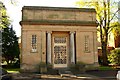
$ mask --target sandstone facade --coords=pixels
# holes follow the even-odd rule
[[[22,27],[22,34],[21,41],[22,39],[21,56],[21,69],[26,70],[35,70],[41,62],[48,64],[48,63],[52,65],[52,68],[62,68],[69,67],[70,64],[76,64],[77,62],[81,62],[86,64],[95,65],[97,62],[98,64],[97,45],[97,28],[96,17],[96,13],[94,9],[78,8],[70,8],[54,7],[50,7],[28,6],[24,6],[22,9],[22,20],[20,23]]]

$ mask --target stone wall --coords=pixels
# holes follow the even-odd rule
[[[63,32],[75,32],[75,42],[76,62],[82,62],[88,64],[96,64],[98,61],[97,56],[97,33],[96,35],[97,28],[95,10],[93,9],[88,9],[70,8],[62,8],[44,7],[33,7],[27,6],[29,7],[23,7],[22,14],[22,19],[21,23],[22,29],[22,39],[21,37],[22,42],[22,46],[21,61],[21,69],[26,70],[33,70],[33,71],[38,68],[36,68],[40,63],[41,62],[45,62],[46,64],[46,54],[47,56],[46,47],[47,46],[46,39],[47,39],[46,36],[47,32],[52,32],[50,33],[57,31],[62,33]],[[35,35],[33,34],[37,35],[37,52],[31,52],[31,35]],[[70,56],[70,53],[69,54]]]
[[[73,20],[80,21],[96,21],[96,17],[95,19],[96,14],[94,9],[79,8],[59,8],[55,7],[57,8],[53,7],[55,8],[51,7],[23,7],[22,13],[23,13],[22,19],[23,21],[30,20],[34,20],[38,21],[43,20],[61,20],[65,21],[68,20],[72,21],[70,20],[75,21]]]

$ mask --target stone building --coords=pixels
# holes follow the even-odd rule
[[[115,47],[119,48],[118,47],[120,48],[120,35],[117,35],[116,39],[115,37]],[[119,9],[118,14],[118,21],[120,24],[120,0],[118,3],[118,11]]]
[[[53,7],[49,7],[31,6],[24,6],[22,9],[22,20],[20,23],[22,27],[21,29],[22,33],[21,39],[22,41],[21,54],[21,68],[22,70],[26,70],[35,71],[37,66],[42,62],[43,62],[47,64],[51,64],[52,66],[52,68],[68,68],[71,64],[75,64],[79,62],[80,62],[84,63],[88,65],[93,65],[93,66],[97,65],[98,61],[97,46],[97,31],[96,14],[95,9],[89,8],[73,8]]]

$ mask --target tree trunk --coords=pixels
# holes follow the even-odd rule
[[[107,46],[106,42],[102,42],[102,57],[103,61],[102,65],[107,66],[108,65],[107,58]]]
[[[104,24],[103,23],[100,30],[101,30],[101,47],[102,47],[102,58],[103,58],[103,63],[102,63],[105,66],[108,65],[108,61],[107,61],[107,42],[108,42],[108,29],[107,29],[109,25],[109,22],[107,22],[107,20],[110,21],[108,20],[109,19],[109,16],[106,14],[110,12],[107,12],[106,8],[107,8],[107,4],[110,4],[108,3],[106,4],[107,1],[106,0],[103,0],[103,5],[104,5],[104,18],[103,18],[103,22]],[[108,10],[108,11],[110,11]],[[109,7],[109,6],[108,7]],[[108,19],[107,18],[108,18]],[[107,23],[108,23],[108,24]],[[102,28],[103,27],[103,28]],[[104,31],[104,32],[103,32]]]

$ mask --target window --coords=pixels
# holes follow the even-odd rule
[[[89,53],[90,52],[89,45],[90,47],[89,43],[90,45],[89,39],[89,35],[85,35],[85,41],[84,46],[85,44],[85,50],[84,48],[85,53]]]
[[[37,36],[36,35],[32,35],[32,40],[31,44],[32,48],[32,52],[36,52],[37,50]]]

